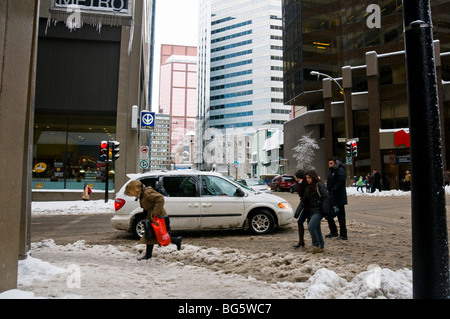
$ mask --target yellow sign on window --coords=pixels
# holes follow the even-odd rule
[[[37,173],[41,173],[47,170],[47,165],[45,163],[41,162],[39,163],[37,163],[34,167],[34,171]]]

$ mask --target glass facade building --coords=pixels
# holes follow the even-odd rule
[[[282,27],[281,0],[263,0],[259,1],[239,0],[224,1],[213,0],[200,2],[200,25],[198,61],[199,65],[198,102],[198,120],[203,131],[197,132],[197,137],[203,138],[205,129],[212,128],[222,130],[232,129],[251,130],[262,127],[281,128],[283,123],[289,120],[291,108],[283,104]],[[196,147],[202,144],[196,143]]]
[[[358,138],[358,155],[349,166],[351,175],[364,176],[375,168],[382,172],[385,187],[401,187],[401,177],[409,167],[409,146],[394,143],[395,132],[409,129],[406,68],[405,61],[403,23],[403,8],[401,0],[367,1],[358,0],[346,1],[322,0],[300,1],[283,0],[284,40],[284,102],[303,112],[284,128],[296,131],[293,137],[285,137],[285,149],[288,153],[302,135],[313,131],[322,149],[318,157],[320,162],[315,164],[323,174],[327,174],[326,161],[332,154],[344,159],[345,145],[337,140],[344,138]],[[444,165],[448,167],[449,139],[446,127],[449,120],[448,104],[449,98],[448,92],[450,39],[450,0],[431,0],[436,59],[444,141]],[[311,71],[317,71],[333,78],[342,88],[332,82],[329,88],[322,80],[323,76],[310,75]],[[292,173],[296,168],[289,164],[288,170]],[[350,136],[345,136],[346,123]]]
[[[352,66],[365,64],[365,52],[372,51],[382,54],[404,50],[402,0],[364,1],[358,0],[346,1],[324,0],[313,0],[305,1],[283,0],[284,36],[284,103],[292,105],[305,105],[303,94],[315,91],[322,86],[316,77],[309,73],[314,70],[325,73],[335,78],[341,77],[341,68],[346,65]],[[441,52],[450,51],[449,25],[450,17],[450,2],[446,0],[431,0],[433,22],[434,26],[434,39],[439,39],[441,43]],[[374,18],[370,15],[375,14],[368,5],[378,5],[380,9],[380,27],[368,27]],[[355,82],[361,92],[368,87],[362,79],[361,83]],[[389,73],[386,66],[383,71],[383,81],[388,81]],[[395,74],[403,70],[394,70]]]

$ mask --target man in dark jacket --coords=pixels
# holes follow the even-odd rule
[[[330,230],[330,234],[326,235],[326,238],[330,238],[335,237],[340,240],[347,240],[346,218],[345,213],[345,205],[347,205],[346,180],[346,172],[344,164],[340,162],[337,158],[332,158],[328,160],[329,166],[329,171],[330,171],[327,182],[327,187],[330,197],[332,205],[338,208],[337,216],[340,228],[340,234],[338,234],[337,228],[335,222],[333,218],[328,218],[328,223]]]

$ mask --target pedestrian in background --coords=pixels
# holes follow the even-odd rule
[[[305,220],[309,220],[308,207],[303,207],[302,210],[299,203],[296,211],[294,215],[295,218],[298,218],[298,231],[299,239],[298,243],[293,246],[296,248],[303,247],[305,246],[304,237],[304,224]],[[297,192],[299,196],[300,201],[304,195],[307,184],[305,177],[305,173],[304,170],[298,170],[294,176],[297,182]]]
[[[91,188],[88,186],[90,185],[84,184],[84,188],[82,194],[82,199],[85,201],[89,201],[90,199],[90,195],[92,192]]]
[[[411,182],[411,175],[409,170],[407,170],[404,178],[404,183],[405,191],[410,191],[411,189],[410,190]]]
[[[308,227],[312,240],[312,246],[309,252],[314,253],[319,253],[324,251],[324,242],[321,230],[321,221],[324,215],[329,213],[329,198],[327,189],[314,170],[310,170],[305,173],[305,177],[307,184],[304,195],[301,200],[298,210],[300,211],[307,207],[310,219],[308,223]]]
[[[346,172],[344,164],[334,157],[335,158],[330,158],[328,162],[329,166],[329,174],[327,182],[327,187],[330,198],[334,206],[337,206],[338,210],[337,215],[338,220],[340,229],[339,230],[339,234],[335,223],[334,218],[327,218],[330,232],[325,238],[331,238],[336,237],[340,240],[347,240],[346,216],[345,209],[345,205],[347,205],[346,180]]]
[[[366,192],[366,193],[370,193],[371,189],[371,179],[372,181],[371,175],[372,174],[368,173],[365,178]]]
[[[363,188],[365,184],[365,181],[363,181],[363,177],[361,175],[356,183],[357,189],[356,187],[357,192],[360,188],[361,190],[361,192],[364,193],[364,189]]]
[[[372,188],[371,192],[373,193],[377,188],[381,193],[381,174],[376,170],[378,169],[373,169],[373,174],[372,172],[373,179]]]

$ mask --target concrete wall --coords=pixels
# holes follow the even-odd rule
[[[2,176],[2,192],[0,192],[0,292],[17,288],[17,270],[19,255],[25,253],[27,244],[30,239],[26,237],[31,207],[31,163],[30,134],[33,118],[35,65],[36,47],[34,46],[36,38],[36,29],[39,4],[39,0],[2,0],[0,4],[0,56],[2,60],[0,64],[0,176]]]

